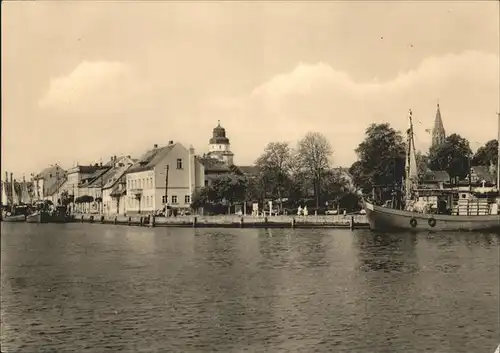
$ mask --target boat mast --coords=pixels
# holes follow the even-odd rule
[[[411,171],[411,156],[413,145],[413,131],[412,116],[412,112],[410,108],[409,113],[409,120],[410,126],[408,130],[407,144],[406,163],[406,171],[405,196],[405,200],[409,200],[411,197],[411,179],[410,175]]]
[[[498,135],[497,139],[498,143],[497,164],[497,181],[496,186],[497,190],[500,190],[500,113],[497,113],[498,119]]]

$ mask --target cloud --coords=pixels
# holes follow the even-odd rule
[[[426,58],[413,70],[400,73],[392,79],[381,82],[376,79],[366,82],[356,82],[347,73],[336,70],[328,64],[321,62],[314,64],[300,63],[290,72],[276,75],[256,88],[246,96],[214,100],[209,115],[224,120],[229,133],[233,135],[234,151],[239,161],[241,157],[247,162],[255,159],[268,141],[285,140],[294,142],[308,131],[320,131],[328,137],[334,147],[336,164],[348,165],[356,159],[354,150],[363,138],[366,127],[373,122],[388,122],[401,131],[406,130],[408,110],[412,109],[415,122],[417,148],[424,150],[429,147],[431,136],[424,130],[432,128],[438,99],[440,104],[445,127],[448,133],[458,133],[472,141],[471,148],[477,148],[476,140],[481,143],[496,137],[496,112],[499,107],[499,68],[497,55],[474,51],[467,51],[462,53]]]
[[[39,101],[39,107],[43,109],[56,111],[62,113],[74,114],[79,113],[83,115],[96,111],[96,106],[101,113],[112,113],[120,110],[122,106],[122,102],[132,95],[138,88],[137,83],[134,79],[134,74],[130,66],[124,63],[119,62],[97,61],[83,61],[73,71],[66,76],[62,76],[51,80],[50,84],[46,93]]]

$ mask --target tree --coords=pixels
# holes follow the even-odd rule
[[[309,132],[303,139],[299,141],[296,155],[299,168],[307,173],[312,182],[316,201],[316,206],[318,209],[320,203],[321,183],[326,170],[328,170],[330,166],[330,159],[333,154],[332,148],[325,136],[317,132]]]
[[[474,156],[472,160],[472,166],[487,166],[496,165],[498,160],[498,140],[494,139],[489,141],[483,146],[478,149]]]
[[[358,156],[358,160],[350,167],[349,172],[353,176],[355,184],[365,192],[370,191],[376,185],[392,185],[400,183],[405,174],[405,167],[406,145],[400,132],[396,131],[386,122],[381,124],[372,124],[366,129],[364,141],[359,144],[355,151]]]
[[[61,192],[61,203],[63,206],[67,206],[72,202],[74,201],[74,196],[69,194],[67,190],[65,190]]]
[[[419,151],[416,154],[416,159],[418,174],[419,180],[424,180],[430,173],[431,172],[428,165],[429,165],[429,156]]]
[[[453,134],[448,136],[443,144],[431,147],[429,154],[429,165],[431,169],[435,171],[439,170],[443,170],[447,171],[451,178],[450,182],[459,179],[464,179],[469,174],[470,164],[470,160],[472,156],[472,152],[470,148],[469,141],[457,134]]]
[[[271,142],[266,147],[261,156],[257,159],[256,164],[260,170],[260,176],[265,183],[269,192],[273,198],[277,197],[280,201],[280,210],[282,207],[282,200],[283,196],[287,190],[289,184],[292,165],[292,151],[287,142]]]
[[[214,194],[214,190],[210,186],[207,186],[195,191],[193,195],[191,206],[191,208],[195,209],[195,210],[201,207],[203,207],[211,203],[213,199]]]

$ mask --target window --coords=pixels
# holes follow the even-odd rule
[[[208,186],[209,185],[209,181],[207,180],[204,181],[205,186]]]
[[[177,196],[175,195],[173,195],[171,201],[172,199],[172,204],[177,204]]]
[[[162,203],[165,204],[166,202],[166,197],[164,196],[162,196]]]
[[[185,195],[185,199],[184,203],[186,204],[190,204],[190,195]]]
[[[178,158],[180,159],[177,159],[177,169],[183,169],[182,163],[182,159]]]

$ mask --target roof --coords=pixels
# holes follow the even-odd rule
[[[97,165],[79,165],[75,167],[68,170],[68,174],[76,173],[91,174],[93,173],[100,168],[102,168],[102,166]]]
[[[254,175],[259,173],[260,172],[260,168],[257,166],[238,166],[237,168],[244,174],[252,174]]]
[[[104,185],[105,179],[106,181],[113,172],[113,169],[109,167],[104,168],[103,166],[103,169],[101,169],[95,172],[87,179],[88,181],[87,187],[100,187]]]
[[[66,178],[64,177],[62,178],[55,181],[57,182],[55,182],[46,189],[46,196],[51,196],[55,194],[61,187],[66,181]]]
[[[124,188],[120,189],[119,184],[116,184],[112,189],[110,196],[114,197],[121,196],[125,195],[126,193],[126,188]]]
[[[424,182],[448,182],[450,181],[450,177],[447,171],[431,171],[427,173],[425,177]]]
[[[44,169],[38,174],[34,177],[35,180],[42,179],[46,179],[52,177],[51,173],[52,174],[54,174],[58,171],[62,172],[61,175],[62,176],[66,174],[67,172],[59,166],[57,165],[52,165],[54,166],[50,166]]]
[[[201,157],[197,157],[197,160],[203,165],[205,169],[205,173],[216,172],[229,172],[229,166],[222,161],[212,157],[208,156],[205,156]]]
[[[126,171],[126,174],[140,172],[153,169],[158,163],[162,161],[165,156],[172,150],[176,143],[174,143],[163,147],[159,147],[148,151],[138,159],[137,163],[136,163]]]

